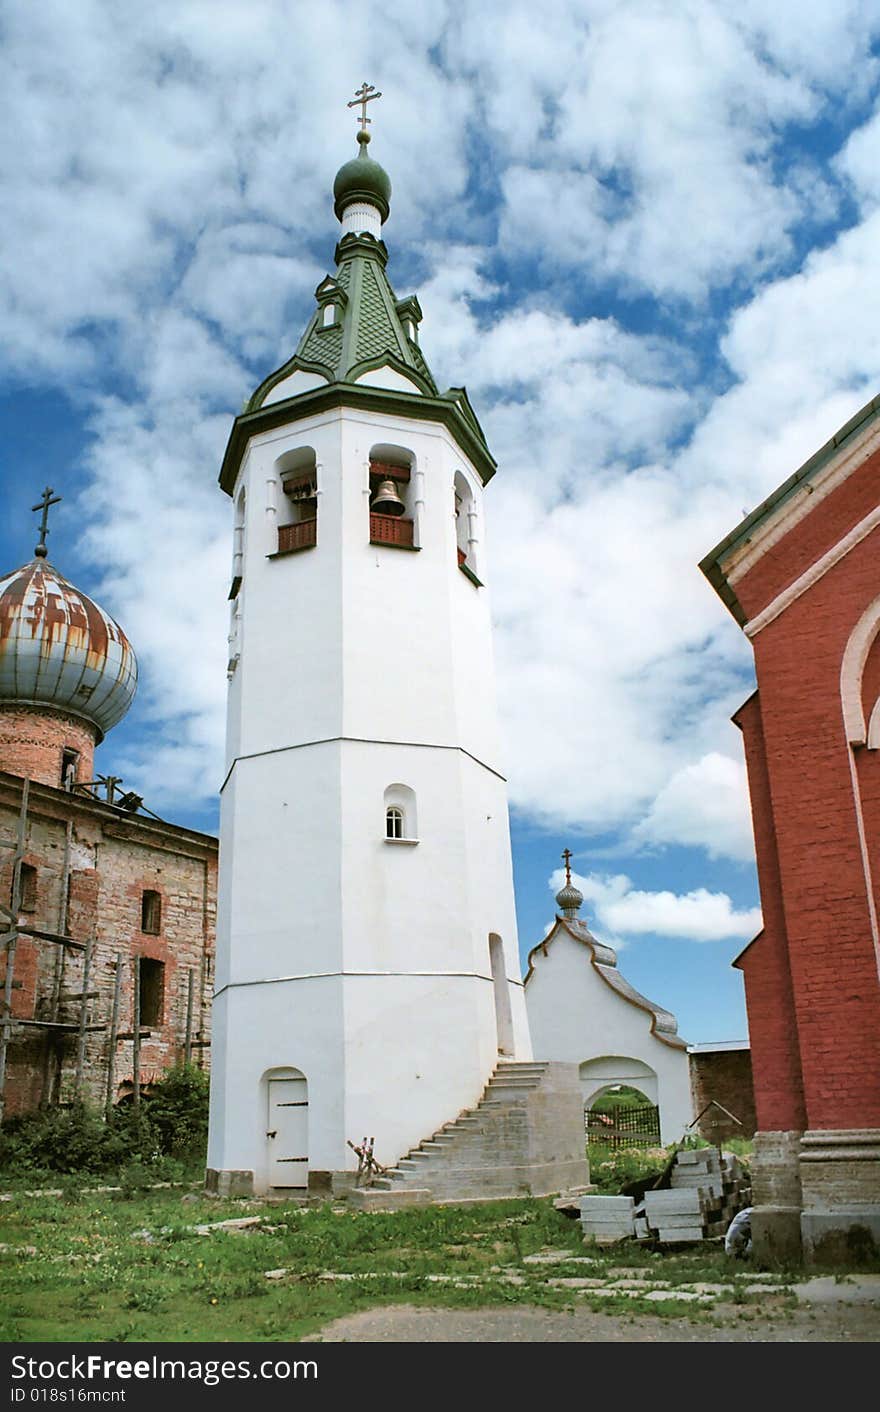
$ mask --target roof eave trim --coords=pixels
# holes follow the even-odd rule
[[[497,464],[483,441],[477,439],[457,400],[346,383],[331,383],[241,414],[234,419],[219,476],[219,485],[228,494],[232,496],[241,462],[250,439],[255,435],[324,411],[346,406],[394,414],[413,419],[442,422],[457,440],[475,467],[485,486],[497,470]]]
[[[773,511],[777,509],[845,447],[846,443],[863,431],[880,413],[880,395],[877,395],[856,412],[834,435],[751,512],[700,561],[699,567],[739,624],[743,626],[747,620],[734,591],[727,582],[726,574],[721,561],[744,541]]]

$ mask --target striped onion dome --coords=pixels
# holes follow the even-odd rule
[[[137,661],[127,638],[117,623],[43,558],[38,558],[0,579],[0,706],[33,705],[51,708],[84,718],[97,729],[99,741],[125,715],[135,694],[137,682]]]
[[[567,917],[575,917],[583,901],[583,894],[575,887],[571,883],[567,883],[556,895],[556,903],[563,915]]]

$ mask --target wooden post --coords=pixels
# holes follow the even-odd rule
[[[0,1015],[0,1123],[2,1123],[5,1111],[6,1068],[8,1042],[11,1025],[11,1005],[17,933],[13,931],[6,934],[6,970],[2,1006],[2,1015]]]
[[[25,850],[29,788],[29,779],[23,779],[22,796],[13,861],[12,891],[9,909],[4,908],[4,915],[9,916],[9,926],[4,935],[6,942],[6,964],[2,1008],[0,1016],[0,1123],[2,1123],[5,1111],[7,1053],[11,1023],[12,996],[16,947],[18,934],[17,925],[20,902],[21,866]]]
[[[186,1013],[185,1046],[185,1065],[189,1065],[191,1061],[192,1029],[194,990],[194,974],[193,969],[188,970]]]
[[[60,1087],[60,1059],[64,1049],[58,1046],[57,1033],[49,1029],[46,1031],[41,1088],[40,1107],[45,1108],[51,1103],[53,1092]],[[69,818],[66,823],[60,897],[58,910],[57,933],[66,936],[68,919],[68,892],[73,825]],[[55,955],[49,1019],[54,1023],[58,1021],[65,966],[66,947],[58,946]]]
[[[123,965],[123,956],[121,952],[116,953],[116,971],[111,1016],[105,1104],[105,1116],[109,1117],[112,1111],[115,1085],[115,1070],[117,1035],[118,1031]]]
[[[74,1086],[74,1100],[78,1102],[81,1097],[85,1056],[87,1013],[88,1008],[87,997],[94,941],[90,936],[86,942],[83,965],[82,978],[82,985],[83,989],[80,1014],[76,1066]]]
[[[133,959],[133,1092],[132,1100],[134,1108],[138,1109],[140,1102],[140,1035],[141,1013],[140,958],[136,955]]]

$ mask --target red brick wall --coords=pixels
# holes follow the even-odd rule
[[[796,1024],[788,1028],[797,1035],[807,1127],[822,1129],[880,1126],[880,989],[870,907],[877,890],[867,885],[858,825],[858,799],[853,787],[853,758],[844,729],[840,690],[841,663],[850,633],[878,591],[877,568],[880,534],[875,530],[754,638],[763,747],[743,719],[757,833],[762,828],[775,839],[776,869],[759,850],[762,898],[770,928],[779,937],[778,918],[783,917]],[[868,493],[864,467],[772,548],[736,587],[751,616],[765,606],[769,594],[798,577],[828,545],[877,504],[878,460],[869,463],[874,493]],[[770,947],[763,938],[743,957],[760,1128],[789,1127],[777,1094],[794,1085],[765,1054],[777,1011],[786,1007],[784,975],[770,964]],[[876,752],[861,751],[854,771],[861,782],[869,855],[880,843],[880,761]],[[767,785],[763,793],[752,765],[763,754]]]
[[[37,909],[21,917],[24,923],[57,933],[63,919],[63,859],[68,818],[72,821],[67,933],[77,939],[95,938],[88,990],[98,994],[87,1001],[90,1026],[110,1022],[118,951],[124,957],[119,1029],[131,1036],[133,1025],[133,967],[142,955],[165,963],[163,1020],[141,1044],[141,1081],[145,1085],[183,1057],[186,1023],[187,974],[194,972],[193,1040],[193,1061],[207,1066],[216,917],[217,841],[168,826],[147,826],[102,806],[89,806],[62,791],[32,788],[28,822],[27,860],[37,867]],[[26,1111],[45,1098],[71,1098],[76,1062],[77,1032],[33,1028],[17,1032],[7,1060],[7,1112]],[[13,1010],[18,1017],[50,1019],[56,966],[63,955],[62,996],[82,992],[83,955],[43,942],[21,940],[16,953]],[[109,1030],[105,1028],[87,1034],[84,1093],[96,1103],[104,1102],[109,1056]],[[145,889],[158,891],[163,901],[160,934],[148,936],[141,931],[141,898]],[[115,1096],[131,1087],[133,1046],[130,1036],[115,1046]],[[0,838],[14,839],[19,811],[13,789],[0,790]],[[9,896],[12,869],[9,850],[0,849],[0,895]],[[63,1000],[57,1019],[74,1025],[79,1021],[79,1001]]]
[[[0,706],[0,769],[52,786],[61,786],[62,753],[66,748],[79,752],[77,782],[90,782],[93,778],[96,731],[80,719],[38,708]]]
[[[815,509],[801,518],[778,544],[773,546],[736,585],[736,592],[748,618],[752,618],[779,593],[831,549],[862,519],[878,506],[877,488],[880,477],[880,451],[877,451],[841,485],[824,497]],[[861,607],[867,607],[870,598]]]
[[[802,1130],[805,1124],[797,1024],[789,965],[785,916],[780,887],[775,827],[764,746],[760,694],[755,692],[733,718],[743,730],[763,917],[763,930],[737,961],[744,974],[752,1066],[754,1070],[754,1100],[758,1127],[764,1131]]]
[[[700,1134],[709,1141],[726,1140],[732,1136],[753,1138],[757,1125],[752,1073],[752,1058],[749,1049],[693,1053],[689,1057],[694,1116],[709,1108],[699,1125]],[[739,1123],[724,1118],[717,1108],[707,1106],[714,1101],[739,1119]]]

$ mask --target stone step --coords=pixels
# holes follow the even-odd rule
[[[541,1061],[500,1061],[487,1081],[478,1106],[461,1113],[411,1150],[371,1186],[375,1202],[412,1196],[420,1202],[427,1191],[433,1201],[459,1200],[463,1192],[468,1199],[483,1199],[493,1193],[493,1175],[497,1170],[499,1156],[518,1130],[532,1096],[544,1079],[549,1064]],[[499,1184],[499,1192],[506,1192],[510,1177]]]
[[[381,1182],[385,1180],[380,1178],[369,1188],[357,1188],[349,1195],[349,1204],[356,1209],[369,1210],[387,1210],[392,1211],[401,1207],[416,1205],[427,1205],[432,1202],[433,1194],[429,1189],[393,1189],[382,1187]]]
[[[494,1077],[501,1077],[518,1073],[522,1075],[535,1075],[538,1079],[547,1073],[547,1065],[539,1060],[525,1060],[521,1062],[501,1063],[494,1072]]]

